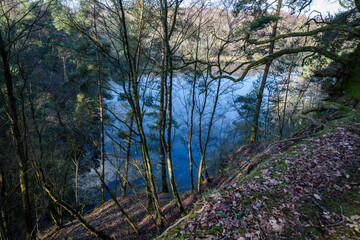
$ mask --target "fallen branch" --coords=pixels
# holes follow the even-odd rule
[[[161,239],[165,234],[178,225],[185,220],[190,217],[194,210],[194,208],[189,214],[183,217],[176,222],[176,223],[169,227],[158,237],[155,239]]]
[[[311,121],[313,124],[318,125],[322,125],[323,127],[323,124],[315,119],[307,115],[308,114],[312,112],[319,112],[331,109],[338,110],[342,109],[346,110],[350,110],[352,109],[348,107],[340,104],[338,103],[330,102],[326,102],[317,107],[304,110],[300,113],[299,114],[300,117]]]
[[[300,113],[299,116],[300,117],[304,119],[306,119],[310,121],[315,125],[320,126],[318,125],[323,125],[322,123],[315,119],[309,116],[302,113]]]
[[[66,210],[73,216],[88,230],[98,238],[104,240],[111,240],[111,239],[108,235],[101,231],[95,228],[90,224],[69,205],[68,204],[57,197],[52,193],[49,186],[45,184],[43,184],[43,186],[45,190],[48,194],[54,201],[54,202],[58,204]]]

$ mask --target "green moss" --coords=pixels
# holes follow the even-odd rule
[[[191,220],[197,217],[198,215],[199,214],[192,213],[189,217],[190,221]]]
[[[356,64],[354,64],[354,68],[352,69],[352,73],[349,79],[345,81],[345,89],[354,99],[359,100],[360,100],[360,63],[358,60]]]
[[[223,229],[221,228],[223,227],[215,225],[213,226],[206,232],[210,235],[214,235],[218,232],[221,233]]]

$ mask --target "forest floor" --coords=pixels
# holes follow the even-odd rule
[[[240,174],[230,182],[203,195],[194,205],[194,209],[185,220],[170,229],[158,239],[237,239],[241,240],[250,239],[360,239],[360,111],[359,106],[337,119],[329,120],[323,119],[324,124],[322,128],[310,125],[299,132],[290,140],[283,141],[269,146],[265,146],[266,150],[254,157],[248,157],[260,150],[258,146],[255,150],[250,146],[243,146],[230,158],[229,169],[240,168]]]
[[[139,200],[132,195],[122,197],[117,198],[120,204],[126,211],[130,217],[137,225],[141,233],[137,235],[117,208],[113,200],[108,201],[88,214],[83,217],[96,228],[103,231],[113,239],[137,239],[141,240],[150,239],[157,234],[157,230],[151,218],[140,203]],[[40,239],[59,240],[57,239],[76,240],[98,239],[75,220],[68,223],[60,230],[53,227],[46,232],[39,236]],[[180,216],[176,203],[171,193],[159,193],[158,195],[160,206],[161,204],[163,214],[169,225],[175,222]],[[184,193],[181,197],[186,210],[190,210],[191,209],[196,198],[194,194],[188,193]],[[144,206],[146,206],[147,202],[145,194],[141,194],[140,199]]]
[[[242,146],[229,158],[223,173],[204,189],[204,194],[197,197],[190,193],[184,193],[181,198],[189,214],[179,221],[180,215],[171,194],[159,194],[159,199],[164,213],[170,227],[158,239],[328,239],[360,239],[360,106],[337,119],[325,120],[322,128],[312,125],[307,126],[289,139],[270,145],[262,145]],[[136,200],[129,196],[118,200],[139,226],[141,234],[136,235],[116,208],[111,200],[87,215],[84,218],[99,229],[103,230],[114,239],[150,239],[157,236],[156,229],[150,218]],[[42,239],[96,239],[76,221],[72,221],[59,231],[53,228],[41,236]],[[146,199],[143,195],[144,204]]]

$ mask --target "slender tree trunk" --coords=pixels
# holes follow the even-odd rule
[[[166,146],[167,153],[166,151],[167,159],[168,171],[170,182],[170,186],[171,186],[174,197],[175,198],[179,209],[182,216],[186,216],[186,212],[182,204],[182,202],[179,195],[174,178],[173,171],[171,153],[171,138],[172,118],[172,94],[173,74],[171,69],[170,72],[169,83],[168,112],[168,118],[167,139],[167,148]],[[170,55],[169,60],[170,58],[170,64],[168,65],[172,66],[172,60]]]
[[[167,79],[165,67],[166,50],[165,49],[165,30],[163,26],[162,53],[161,72],[160,93],[160,102],[159,121],[159,125],[160,147],[160,156],[161,174],[162,192],[167,193],[169,192],[167,182],[166,166],[165,153],[166,142],[165,140],[166,118],[166,111],[164,102],[165,100],[165,86],[167,83]]]
[[[16,99],[14,93],[12,76],[10,70],[9,60],[8,58],[9,54],[5,49],[2,36],[0,31],[0,56],[1,54],[4,70],[4,77],[10,109],[11,113],[9,114],[11,117],[12,132],[14,141],[15,142],[17,155],[19,159],[19,172],[20,184],[22,200],[24,217],[26,226],[26,239],[35,239],[35,235],[33,222],[32,218],[28,186],[28,159],[26,158],[25,147],[26,142],[23,142],[27,140],[22,138],[19,127],[18,112],[18,108],[16,103]]]
[[[63,199],[65,198],[65,193],[67,186],[67,179],[71,163],[69,162],[66,167],[65,173],[64,173],[62,185],[60,194],[60,198]],[[57,209],[59,216],[59,222],[61,227],[62,227],[64,223],[63,214],[63,209],[62,207],[58,205],[57,208]],[[77,203],[78,205],[78,200]]]
[[[101,154],[101,176],[103,180],[101,184],[101,203],[103,204],[105,201],[105,193],[104,189],[105,179],[105,145],[104,140],[105,136],[104,131],[104,120],[103,103],[102,90],[101,71],[101,67],[99,49],[99,41],[97,32],[96,9],[96,3],[94,3],[94,20],[93,18],[94,24],[94,32],[96,43],[96,55],[97,63],[98,79],[99,101],[100,123],[101,139],[101,144],[100,148]]]
[[[75,208],[77,211],[79,206],[78,195],[78,175],[79,163],[79,159],[76,158],[75,161]]]
[[[189,162],[190,177],[191,187],[192,191],[196,190],[195,189],[194,185],[193,168],[194,163],[192,147],[193,128],[194,122],[194,117],[195,101],[195,97],[197,77],[197,70],[198,65],[197,61],[198,61],[200,39],[202,19],[202,11],[200,12],[199,25],[197,31],[196,45],[195,54],[194,74],[192,86],[192,89],[191,98],[192,96],[191,103],[190,120],[189,127],[188,144]],[[201,7],[203,7],[203,1],[201,1]]]
[[[265,120],[264,131],[264,139],[266,139],[267,127],[267,121],[270,109],[270,90],[268,87],[268,95],[267,104],[267,108],[265,116]]]
[[[255,110],[251,132],[250,142],[254,144],[257,140],[258,123],[261,109],[261,106],[263,98],[263,94],[267,79],[272,61],[270,61],[266,63],[259,91],[257,97],[257,101],[256,105]],[[278,21],[276,21],[273,26],[272,31],[271,38],[275,37],[276,36],[277,28]],[[282,4],[282,0],[278,0],[278,4],[276,12],[275,16],[279,16],[280,15],[280,11]],[[275,43],[273,40],[270,44],[269,53],[270,55],[274,52]]]
[[[285,119],[286,111],[287,101],[289,89],[291,79],[292,67],[291,65],[288,70],[286,90],[284,102],[284,104],[282,116],[282,121],[280,131],[280,136],[279,134],[280,139],[278,140],[281,140],[283,136],[284,127],[285,123]]]
[[[168,98],[167,105],[167,110],[168,116],[167,123],[168,121],[167,130],[167,141],[165,149],[166,150],[166,154],[170,184],[172,191],[180,212],[182,216],[186,216],[186,212],[184,208],[177,189],[174,177],[173,171],[171,151],[172,151],[171,140],[172,118],[172,99],[173,77],[173,65],[172,52],[170,46],[170,38],[173,30],[169,29],[168,18],[168,9],[167,0],[162,0],[162,20],[164,32],[165,50],[165,70],[166,76],[169,76],[168,84],[168,90],[167,94]],[[178,2],[176,2],[176,5],[173,18],[173,24],[175,24],[178,5]]]
[[[190,176],[191,188],[193,192],[195,189],[194,185],[193,168],[194,163],[192,147],[193,128],[194,120],[195,99],[195,92],[196,78],[197,80],[196,73],[196,65],[195,67],[192,90],[192,99],[190,117],[190,122],[188,140],[188,144],[189,162],[189,166]]]
[[[0,227],[0,239],[9,240],[11,239],[11,234],[9,228],[8,219],[8,215],[6,207],[8,199],[7,196],[6,181],[4,172],[2,167],[0,165],[0,206],[1,216]]]
[[[204,95],[204,101],[201,109],[199,114],[198,125],[199,130],[198,131],[199,135],[198,133],[199,146],[201,155],[202,156],[203,151],[202,138],[202,119],[205,109],[207,101],[208,94],[208,90],[206,87]],[[203,169],[204,161],[202,161],[202,157],[201,156],[200,162],[198,170],[198,180],[197,189],[200,193],[201,187],[201,180]],[[205,81],[205,85],[207,84]]]
[[[209,178],[208,174],[206,170],[206,165],[205,161],[206,157],[206,152],[210,136],[212,125],[213,127],[213,121],[215,114],[218,101],[220,92],[221,82],[221,78],[218,82],[218,84],[216,93],[215,100],[211,114],[211,115],[208,127],[207,134],[205,139],[204,146],[200,146],[201,154],[201,159],[199,167],[198,178],[198,183],[197,188],[200,193],[201,189],[201,182],[202,168],[204,168],[205,172],[205,179],[207,179]]]
[[[46,193],[44,191],[42,187],[42,181],[41,176],[37,173],[36,179],[39,187],[44,199],[42,203],[47,204],[47,210],[55,225],[60,229],[63,227],[61,213],[60,215],[60,211],[62,211],[62,208],[60,207],[58,212],[55,207],[50,204],[50,200]],[[35,116],[35,108],[34,103],[31,97],[32,93],[31,89],[27,88],[28,92],[28,100],[30,104],[31,115],[33,122],[34,127],[36,132],[38,136],[39,150],[39,157],[37,162],[41,163],[43,160],[43,144],[41,131],[38,125],[38,123]],[[24,81],[26,81],[26,77],[24,76],[22,71],[20,71]],[[34,149],[33,152],[34,159],[36,159],[36,155]],[[57,213],[58,213],[60,218],[59,220],[57,219],[56,214]],[[35,170],[37,164],[38,163],[34,162],[35,166],[34,165]],[[30,143],[30,147],[31,145],[31,141],[29,141]],[[66,171],[66,173],[68,169],[67,167]],[[38,218],[37,221],[38,223]]]
[[[128,175],[129,165],[131,150],[131,144],[132,138],[133,126],[134,116],[132,110],[131,112],[130,123],[130,127],[128,135],[128,141],[126,153],[125,165],[125,169],[123,183],[121,186],[121,192],[122,190],[121,196],[125,196],[126,195],[126,191],[128,179]]]
[[[82,216],[77,213],[77,211],[72,208],[71,207],[71,206],[63,201],[59,198],[54,195],[51,191],[50,187],[45,184],[44,183],[44,188],[45,190],[53,200],[53,201],[61,206],[66,210],[73,216],[88,230],[94,235],[98,238],[104,240],[111,240],[111,239],[108,235],[101,231],[95,228],[86,221]]]
[[[280,105],[281,101],[280,99],[280,95],[282,91],[282,90],[278,84],[277,89],[278,89],[277,92],[277,111],[278,125],[279,133],[281,130],[281,114]]]
[[[56,211],[54,207],[52,206],[51,206],[50,202],[50,198],[48,202],[49,208],[49,213],[53,221],[58,229],[61,229],[62,228],[62,224],[60,222],[57,218],[55,212],[56,214]]]
[[[142,118],[140,113],[138,112],[135,116],[136,121],[140,136],[141,142],[141,147],[143,155],[144,160],[143,158],[145,168],[148,187],[152,197],[152,203],[154,206],[155,213],[157,217],[157,222],[161,229],[162,228],[164,227],[164,223],[162,217],[161,208],[158,199],[152,170],[152,166],[150,158],[147,147],[147,143],[145,135],[142,124]],[[139,109],[138,106],[137,109]]]
[[[136,61],[136,54],[132,54],[129,41],[125,12],[123,4],[123,0],[118,0],[118,7],[120,19],[120,23],[122,43],[124,48],[124,54],[126,61],[128,65],[128,89],[124,86],[124,91],[126,92],[129,103],[133,111],[134,117],[139,135],[142,154],[145,172],[145,177],[147,188],[147,192],[150,191],[157,220],[157,224],[163,229],[164,224],[155,186],[154,179],[151,162],[147,146],[147,142],[143,125],[143,116],[140,105],[139,96],[139,86],[138,77],[139,71],[138,65],[139,61]],[[140,50],[139,50],[141,39],[141,34],[139,34],[138,39],[137,59],[140,59]],[[139,33],[143,32],[142,31],[142,22],[140,22],[139,29]],[[144,1],[142,1],[142,9],[144,6]]]
[[[137,227],[134,223],[130,218],[124,209],[117,200],[117,199],[106,184],[104,184],[104,187],[112,199],[119,210],[137,234],[139,231]],[[70,133],[65,126],[62,121],[59,112],[57,114],[60,125],[62,126],[68,137],[72,142],[74,148],[79,151],[79,147],[72,137]],[[94,167],[90,161],[90,160],[86,155],[82,153],[82,157],[87,160],[90,166],[92,166],[92,169],[98,177],[101,182],[103,182],[103,180],[101,177],[101,175],[98,170]],[[63,201],[57,201],[60,200],[55,197],[57,196],[52,195],[50,190],[49,187],[47,191],[49,195],[55,202],[56,202],[63,207],[72,214],[73,209],[70,209],[71,211],[67,208],[64,207]],[[44,189],[46,190],[46,184],[43,185]],[[45,184],[45,179],[44,182]]]

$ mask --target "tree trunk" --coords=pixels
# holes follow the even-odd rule
[[[61,200],[61,199],[57,197],[51,192],[50,187],[45,184],[43,186],[45,190],[53,200],[53,201],[61,206],[66,210],[74,217],[88,230],[94,235],[98,238],[104,240],[111,240],[111,239],[108,235],[101,231],[95,228],[86,221],[82,216],[78,214],[76,210],[75,210],[69,205],[65,202]]]
[[[205,176],[205,180],[208,180],[209,178],[208,173],[206,169],[206,165],[205,161],[206,157],[206,152],[210,136],[211,130],[213,124],[213,120],[215,115],[217,105],[219,97],[221,84],[221,79],[219,79],[216,93],[215,100],[211,114],[210,120],[209,122],[208,129],[204,144],[205,145],[201,146],[201,140],[200,142],[200,146],[201,160],[199,166],[198,179],[198,183],[197,188],[200,193],[201,189],[201,180],[202,170],[204,167]],[[200,124],[198,125],[201,125],[201,121]]]
[[[129,162],[130,160],[131,148],[131,143],[132,139],[133,125],[134,116],[132,110],[131,112],[130,123],[130,127],[128,135],[128,141],[126,153],[125,166],[125,171],[124,176],[123,183],[121,186],[121,192],[122,190],[121,196],[125,196],[126,195],[126,191],[128,178]]]
[[[94,24],[94,32],[96,43],[96,53],[98,77],[99,102],[100,123],[101,139],[101,144],[100,148],[101,154],[101,176],[103,180],[101,184],[101,203],[104,204],[105,200],[105,193],[104,189],[105,179],[105,149],[104,136],[105,138],[104,131],[104,123],[103,102],[102,92],[101,71],[101,67],[99,49],[99,43],[97,31],[96,12],[96,5],[94,2],[94,20],[93,18]]]
[[[162,20],[164,32],[165,50],[165,69],[163,70],[166,74],[166,78],[169,74],[169,81],[167,96],[168,96],[167,109],[168,116],[167,123],[168,121],[167,132],[167,142],[165,147],[167,160],[169,178],[172,191],[173,195],[175,199],[180,212],[182,216],[186,216],[186,212],[184,208],[177,189],[173,173],[172,159],[171,154],[172,147],[171,144],[172,114],[172,98],[173,76],[173,65],[172,52],[170,48],[170,38],[173,30],[169,30],[168,21],[168,9],[167,0],[162,0],[161,7],[162,5]],[[173,24],[175,24],[178,5],[177,1],[176,4],[173,18]]]
[[[193,169],[194,162],[192,148],[193,127],[194,123],[194,119],[195,99],[195,94],[197,78],[197,70],[198,65],[197,60],[198,62],[199,48],[200,38],[202,19],[202,11],[200,12],[199,25],[197,31],[196,46],[195,53],[195,57],[194,70],[193,74],[194,74],[193,78],[192,89],[191,98],[192,96],[191,103],[190,119],[189,128],[188,143],[189,163],[190,179],[192,192],[193,191],[195,190],[194,184]],[[201,1],[201,7],[203,7],[203,1]]]
[[[131,52],[126,21],[125,12],[122,0],[119,0],[119,9],[121,13],[121,22],[120,22],[122,30],[121,32],[122,42],[124,48],[124,52],[125,58],[129,66],[128,79],[129,89],[124,88],[128,94],[128,100],[130,104],[133,111],[135,120],[139,134],[145,172],[148,189],[151,191],[151,194],[158,225],[162,228],[164,224],[155,186],[150,157],[147,146],[146,136],[144,131],[143,122],[143,116],[141,110],[139,98],[138,73],[138,67],[136,67],[139,63]],[[140,47],[141,35],[139,35],[138,44],[138,48]],[[140,21],[139,32],[140,34],[142,30],[142,26]],[[138,53],[137,59],[141,58],[139,57],[140,50]],[[144,1],[142,1],[142,9],[144,6]]]
[[[168,118],[167,139],[167,148],[166,146],[167,153],[166,151],[167,159],[168,171],[170,182],[170,184],[174,197],[175,198],[179,209],[182,216],[186,216],[186,212],[183,206],[178,192],[176,186],[173,171],[171,153],[171,138],[172,118],[172,88],[173,76],[172,69],[170,70],[169,85],[169,90],[168,95],[169,93],[168,102]],[[170,61],[170,67],[172,67],[172,60],[170,55],[169,57]]]
[[[165,31],[163,26],[162,54],[161,71],[160,93],[160,100],[159,121],[159,126],[160,148],[160,156],[161,174],[162,192],[167,193],[169,192],[167,182],[166,166],[165,153],[166,142],[165,140],[166,118],[166,111],[164,102],[165,100],[165,85],[167,84],[165,66],[166,51],[165,48]]]
[[[77,211],[79,206],[78,195],[78,173],[79,165],[79,161],[76,157],[75,164],[75,208]]]
[[[252,125],[250,141],[251,143],[255,143],[257,140],[258,122],[260,114],[263,95],[264,90],[269,72],[271,64],[272,64],[272,60],[270,60],[270,61],[266,63],[265,68],[260,87],[257,97],[257,101],[254,116]],[[269,38],[273,38],[276,36],[277,28],[278,21],[276,21],[273,26],[272,31],[271,37]],[[278,0],[278,4],[276,12],[276,16],[280,15],[281,6],[282,4],[282,0]],[[274,51],[275,42],[273,40],[270,44],[269,53],[269,55],[273,53]]]
[[[285,123],[285,119],[286,111],[287,101],[289,89],[291,78],[292,66],[290,66],[288,70],[286,90],[284,102],[284,104],[282,116],[281,128],[280,129],[279,140],[282,140],[283,134]]]
[[[13,138],[16,146],[16,150],[19,161],[19,172],[20,184],[22,200],[24,217],[26,226],[26,239],[35,239],[35,235],[33,222],[30,207],[31,209],[28,188],[28,165],[27,167],[28,160],[26,156],[25,149],[25,144],[24,140],[21,135],[19,127],[18,112],[15,95],[14,94],[13,83],[8,56],[10,55],[5,49],[2,36],[0,31],[0,56],[1,54],[4,70],[4,77],[10,109],[11,122]]]
[[[0,209],[1,213],[0,233],[0,239],[9,240],[11,239],[11,234],[9,228],[8,219],[8,215],[6,207],[6,203],[8,200],[7,196],[6,181],[5,176],[3,170],[3,169],[0,165]]]

